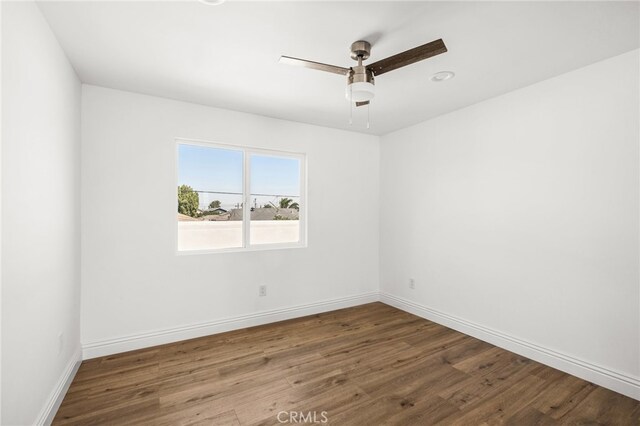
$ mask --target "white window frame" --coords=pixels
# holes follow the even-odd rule
[[[174,210],[175,232],[175,250],[177,255],[184,255],[226,253],[286,249],[307,248],[307,177],[306,173],[307,167],[307,159],[305,153],[280,150],[273,150],[241,145],[234,145],[195,139],[181,138],[175,138],[175,173],[173,193],[175,198],[175,189],[178,185],[179,149],[180,145],[187,145],[238,151],[243,154],[243,221],[242,226],[243,246],[230,248],[198,250],[178,250],[178,221],[175,217]],[[270,156],[280,158],[290,158],[299,160],[300,164],[299,229],[299,241],[294,243],[250,244],[251,182],[251,172],[250,163],[252,154],[263,156]]]

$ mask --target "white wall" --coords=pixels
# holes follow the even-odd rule
[[[639,54],[636,50],[382,137],[381,148],[381,199],[390,213],[381,219],[381,291],[428,309],[423,312],[438,312],[501,334],[600,367],[640,384],[639,201]],[[416,279],[416,290],[409,290],[408,278]]]
[[[2,237],[2,191],[0,191],[0,425],[2,422],[2,349],[2,304],[1,300],[2,288],[2,243],[1,245]],[[2,53],[1,55],[2,48],[1,44],[2,36],[1,38],[3,22],[2,15],[3,8],[0,4],[0,99],[2,98]],[[0,101],[0,189],[2,186],[2,138],[3,134],[2,127],[3,118],[2,109],[2,102]]]
[[[79,358],[80,337],[79,192],[80,82],[34,2],[2,2],[2,290],[2,425],[24,425],[43,420],[66,375]],[[60,333],[63,341],[60,347]]]
[[[2,191],[0,190],[0,425],[2,422],[2,296],[2,261],[1,263],[2,255],[2,219],[1,221],[2,213]],[[2,97],[2,47],[1,42],[2,38],[3,16],[3,8],[0,4],[0,100]],[[4,116],[2,113],[2,102],[0,101],[0,189],[2,188],[2,139],[3,135],[2,126]]]
[[[379,141],[378,137],[279,120],[86,85],[83,89],[82,122],[82,340],[84,345],[96,349],[84,354],[90,356],[186,337],[182,334],[161,335],[160,340],[138,340],[159,330],[170,330],[270,310],[315,303],[320,301],[376,292],[379,285],[378,262],[378,215]],[[196,255],[176,255],[176,216],[175,137],[200,139],[222,143],[307,153],[308,166],[308,248],[236,253]],[[259,284],[268,284],[268,297],[258,297]]]

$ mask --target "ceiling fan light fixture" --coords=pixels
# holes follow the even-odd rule
[[[443,71],[436,73],[429,79],[433,82],[443,82],[447,80],[452,79],[455,75],[455,73],[451,71]]]
[[[371,83],[367,82],[355,82],[347,86],[346,93],[346,98],[352,102],[360,102],[369,101],[374,98],[375,94],[375,85]]]
[[[346,98],[352,102],[361,102],[370,101],[375,95],[375,80],[372,72],[362,65],[362,58],[358,57],[359,65],[351,68],[348,74],[347,79]]]
[[[202,3],[206,5],[212,5],[214,6],[219,5],[225,2],[225,0],[198,0]]]

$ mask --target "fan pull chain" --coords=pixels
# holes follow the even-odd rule
[[[353,110],[352,91],[352,87],[350,84],[349,88],[350,92],[350,97],[349,101],[350,107],[350,113],[349,124],[350,126],[353,125]]]
[[[370,101],[367,105],[367,124],[366,128],[369,129],[370,127],[370,111],[371,103]]]

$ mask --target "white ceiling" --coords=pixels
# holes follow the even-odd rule
[[[219,6],[208,6],[194,0],[175,2],[98,2],[94,1],[40,2],[40,7],[83,82],[103,86],[291,120],[376,134],[383,134],[640,47],[640,2],[247,2],[230,0]],[[449,47],[447,53],[380,76],[376,81],[377,94],[371,106],[371,129],[366,129],[366,107],[355,111],[353,126],[349,126],[349,103],[344,99],[345,80],[343,76],[279,64],[278,59],[282,54],[348,67],[355,63],[349,57],[349,46],[354,40],[365,39],[373,44],[371,62],[439,38]],[[455,79],[433,84],[428,77],[441,70],[455,71]]]

